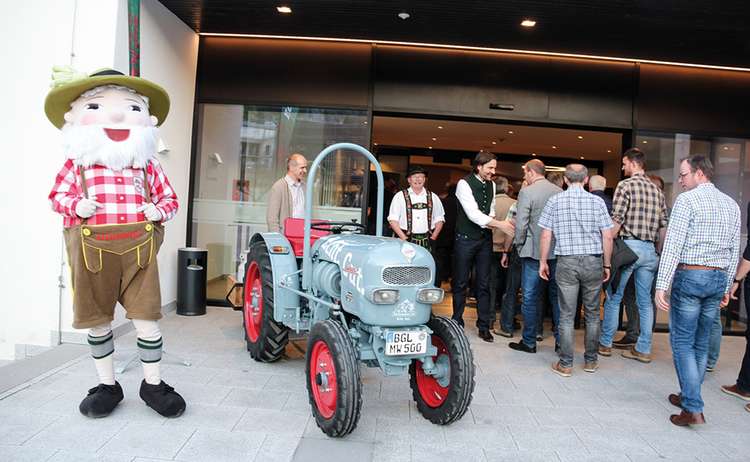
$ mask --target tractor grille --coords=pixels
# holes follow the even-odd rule
[[[431,272],[428,267],[419,267],[398,266],[394,267],[388,267],[384,268],[382,276],[384,283],[394,285],[420,285],[428,283],[432,281]]]

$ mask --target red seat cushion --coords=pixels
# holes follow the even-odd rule
[[[296,218],[287,218],[284,222],[284,234],[291,244],[295,255],[299,257],[303,256],[304,248],[304,219]],[[331,234],[330,232],[321,230],[311,229],[310,232],[310,245],[312,246],[318,238]],[[326,223],[326,220],[312,220],[312,224],[319,223]]]

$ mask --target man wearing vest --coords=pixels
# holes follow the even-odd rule
[[[488,342],[493,342],[494,338],[489,330],[494,317],[494,307],[490,306],[489,280],[491,272],[493,243],[491,228],[497,228],[511,236],[514,232],[514,225],[508,221],[499,221],[495,219],[495,183],[491,180],[495,173],[496,159],[493,153],[479,152],[473,160],[473,173],[466,176],[458,182],[456,196],[458,200],[456,230],[454,249],[454,270],[452,283],[453,303],[453,320],[464,326],[463,315],[465,303],[465,293],[472,268],[475,264],[477,300],[477,325],[479,337]]]

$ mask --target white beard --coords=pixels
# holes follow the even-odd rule
[[[116,142],[110,139],[104,131],[102,126],[78,126],[67,124],[62,127],[63,146],[68,158],[72,159],[76,166],[89,167],[96,164],[102,165],[116,172],[128,167],[145,168],[149,160],[153,158],[157,150],[158,132],[158,127],[122,127],[130,130],[129,136],[125,141]]]

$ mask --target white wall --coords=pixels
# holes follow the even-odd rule
[[[3,297],[0,307],[0,359],[12,358],[17,345],[50,345],[56,342],[60,322],[64,331],[71,332],[70,293],[58,290],[58,277],[61,272],[63,251],[61,218],[50,210],[47,197],[64,159],[60,146],[60,133],[46,118],[43,108],[53,64],[71,64],[78,70],[89,72],[105,67],[113,67],[127,73],[127,2],[122,0],[28,0],[7,5],[0,19],[0,53],[5,63],[0,78],[0,96],[5,108],[0,125],[0,145],[6,164],[0,171],[0,194],[3,206],[1,230],[4,243],[0,268],[0,287]],[[186,228],[186,207],[197,46],[197,35],[154,0],[144,0],[141,13],[142,75],[163,85],[169,92],[173,103],[171,115],[163,127],[163,137],[173,150],[168,155],[160,158],[182,202],[182,209],[167,231],[167,238],[159,256],[164,305],[175,299],[175,272],[176,248],[184,244]],[[59,316],[61,298],[63,302],[63,317]]]

